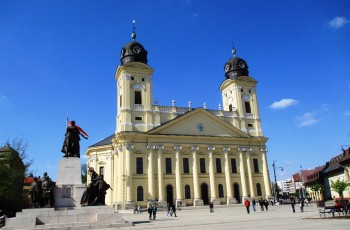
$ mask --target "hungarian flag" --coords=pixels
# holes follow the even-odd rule
[[[77,125],[75,123],[74,127],[76,127],[79,131],[80,134],[83,138],[88,139],[89,135],[81,128]],[[71,126],[71,122],[69,122],[68,121],[67,126]]]

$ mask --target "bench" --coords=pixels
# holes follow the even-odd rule
[[[342,206],[325,206],[324,209],[319,209],[319,214],[321,218],[323,213],[324,217],[326,216],[326,213],[331,214],[334,218],[335,214],[333,213],[337,212],[340,217],[340,213],[342,213],[344,216],[344,207]]]

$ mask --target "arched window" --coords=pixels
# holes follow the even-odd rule
[[[218,187],[219,198],[223,198],[224,197],[224,193],[223,186],[222,184],[219,184]]]
[[[142,186],[138,186],[137,189],[137,201],[143,201],[144,200],[143,193],[143,187]]]
[[[185,199],[191,199],[191,195],[190,186],[189,185],[185,185]]]
[[[257,196],[262,196],[261,186],[260,183],[258,183],[256,184]]]
[[[134,92],[134,104],[140,104],[141,106],[142,102],[142,95],[141,91],[143,88],[144,87],[140,84],[136,84],[133,86]]]

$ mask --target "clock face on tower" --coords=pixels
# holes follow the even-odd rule
[[[244,61],[240,61],[238,64],[239,67],[241,68],[245,68],[246,66],[245,62]]]
[[[133,50],[131,51],[135,54],[137,54],[141,53],[142,49],[139,45],[134,45],[131,49]]]
[[[228,72],[230,68],[230,65],[228,64],[226,64],[224,68],[225,72]]]

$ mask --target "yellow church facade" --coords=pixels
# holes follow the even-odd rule
[[[147,63],[147,52],[141,43],[135,41],[136,36],[133,32],[133,40],[124,46],[121,51],[121,62],[115,73],[117,96],[116,130],[114,134],[89,147],[86,152],[88,166],[93,167],[98,174],[103,175],[106,182],[111,185],[112,190],[107,191],[106,204],[115,206],[119,209],[126,209],[131,208],[135,205],[146,206],[150,203],[155,203],[161,207],[174,203],[179,206],[201,206],[210,203],[226,205],[241,202],[246,198],[271,198],[271,192],[267,158],[266,137],[263,136],[256,92],[256,80],[248,76],[248,64],[242,59],[234,56],[224,65],[225,77],[219,86],[222,94],[222,106],[217,110],[207,109],[205,105],[200,108],[192,108],[190,102],[187,107],[176,107],[174,100],[170,106],[160,106],[152,97],[153,70]]]

